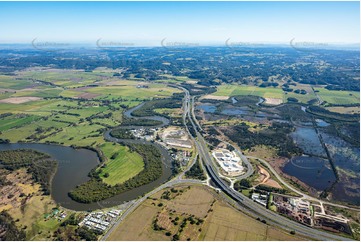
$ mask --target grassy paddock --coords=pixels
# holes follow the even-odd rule
[[[246,95],[250,95],[259,96],[265,98],[272,98],[283,99],[283,92],[281,89],[272,87],[264,88],[254,86],[232,85],[222,85],[217,87],[217,92],[211,95],[220,96],[227,96]]]
[[[321,99],[321,100],[331,104],[337,104],[341,105],[346,104],[344,105],[351,104],[359,104],[360,102],[360,94],[359,92],[349,91],[340,91],[328,90],[324,88],[314,88],[319,92],[316,92],[317,94]]]
[[[24,125],[25,124],[30,123],[39,119],[41,117],[32,115],[30,116],[20,117],[16,115],[12,115],[5,118],[1,119],[0,120],[0,131],[2,131],[10,129],[15,127],[19,127]]]
[[[119,184],[127,180],[136,175],[144,169],[144,164],[142,158],[138,153],[134,152],[130,152],[128,147],[117,144],[109,143],[103,143],[100,147],[106,157],[108,157],[105,168],[101,168],[101,172],[100,177],[102,177],[103,181],[110,185]],[[105,177],[105,173],[109,173],[109,177]]]
[[[149,84],[149,88],[138,88],[132,85],[122,86],[112,86],[96,87],[86,90],[87,92],[92,93],[100,94],[104,97],[109,99],[114,98],[122,98],[131,100],[140,99],[161,98],[165,98],[170,97],[173,93],[180,92],[180,90],[173,88],[168,87],[163,84]]]

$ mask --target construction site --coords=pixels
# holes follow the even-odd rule
[[[163,130],[161,137],[164,143],[171,147],[180,148],[190,149],[192,148],[192,144],[189,138],[187,132],[186,134],[185,130],[178,127],[174,127],[173,125],[173,127],[169,127]]]
[[[319,228],[337,233],[342,232],[348,234],[352,234],[351,230],[348,224],[349,220],[340,215],[332,214],[334,215],[329,214],[324,208],[322,204],[313,204],[310,202],[301,198],[290,197],[276,194],[272,194],[270,202],[271,206],[275,206],[277,212],[291,218],[292,219],[308,226]]]

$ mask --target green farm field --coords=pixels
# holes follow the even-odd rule
[[[138,88],[134,85],[118,86],[106,86],[90,88],[85,91],[89,93],[99,94],[101,98],[110,99],[115,98],[119,98],[131,100],[141,100],[155,98],[163,98],[170,97],[174,93],[180,92],[180,90],[174,88],[168,87],[164,84],[149,84],[149,88]]]
[[[24,79],[18,79],[13,76],[0,75],[0,88],[7,89],[11,89],[18,90],[30,87],[35,84],[32,81]]]
[[[320,98],[321,100],[326,102],[330,104],[346,105],[349,104],[359,104],[360,102],[360,94],[359,92],[349,91],[341,91],[329,90],[322,88],[315,88],[317,94]]]
[[[101,178],[109,185],[119,184],[135,176],[144,169],[144,164],[141,156],[135,152],[130,152],[128,147],[108,142],[104,140],[103,134],[105,130],[120,125],[122,121],[122,114],[125,106],[132,107],[138,105],[143,100],[149,100],[155,98],[168,98],[175,92],[180,92],[180,90],[169,87],[164,83],[149,83],[130,80],[123,80],[113,77],[114,72],[99,70],[92,72],[88,72],[64,70],[50,70],[21,72],[16,76],[0,76],[0,89],[2,88],[0,107],[0,114],[9,113],[0,118],[0,138],[7,139],[13,143],[19,142],[50,143],[68,146],[91,146],[102,152],[106,159],[106,166],[101,168]],[[36,96],[39,100],[30,99],[16,104],[14,98],[27,98]],[[147,85],[149,88],[137,88],[138,84]],[[97,86],[85,86],[97,82]],[[12,100],[3,100],[8,98],[13,98]],[[111,102],[104,103],[104,99]],[[106,178],[104,174],[110,174]],[[52,86],[47,83],[58,86]]]
[[[95,72],[86,72],[79,70],[44,69],[40,71],[24,71],[19,74],[22,78],[26,78],[34,80],[38,80],[50,83],[57,86],[66,87],[70,88],[79,87],[95,83],[104,79],[111,77],[113,74],[109,72],[103,72],[99,71]]]
[[[25,124],[33,122],[39,119],[40,117],[32,115],[30,116],[15,115],[11,115],[2,119],[0,119],[0,131],[2,131],[10,129],[16,127],[21,126]]]
[[[282,89],[278,88],[269,87],[267,88],[263,88],[254,86],[234,85],[222,85],[217,87],[217,92],[216,92],[211,95],[220,96],[226,96],[231,97],[229,96],[244,95],[252,95],[259,96],[265,98],[272,98],[283,99],[283,93]]]
[[[103,181],[110,185],[115,185],[123,182],[127,180],[136,175],[144,169],[144,164],[142,158],[138,153],[134,152],[130,152],[128,147],[122,146],[118,144],[114,143],[105,143],[100,146],[101,151],[103,152],[106,157],[110,157],[106,163],[105,167],[101,169],[100,177],[104,180]],[[109,177],[103,176],[108,172]]]
[[[306,103],[311,100],[317,99],[317,95],[321,100],[331,104],[345,105],[354,104],[360,104],[360,96],[359,92],[349,91],[342,91],[328,90],[322,87],[314,87],[316,93],[312,91],[311,85],[299,84],[295,87],[292,86],[293,89],[302,89],[307,91],[307,94],[303,95],[292,92],[284,92],[281,88],[277,87],[276,88],[272,87],[263,88],[254,86],[234,85],[222,85],[217,87],[217,91],[211,95],[220,96],[227,96],[227,97],[239,95],[252,95],[259,96],[265,98],[271,98],[282,99],[285,103],[287,100],[287,98],[291,97],[295,98],[302,103]]]
[[[290,92],[284,93],[285,100],[287,101],[287,98],[293,97],[291,98],[296,98],[299,102],[304,103],[306,104],[307,102],[312,100],[317,99],[317,98],[313,91],[311,91],[304,95],[295,93],[294,92]]]
[[[38,101],[33,101],[25,103],[20,104],[4,103],[0,103],[0,114],[9,112],[16,113],[23,113],[30,114],[39,115],[43,116],[51,114],[51,107],[55,107],[54,106],[55,101],[51,100],[40,100]]]
[[[41,98],[50,97],[58,97],[62,90],[61,88],[48,88],[44,89],[39,89],[27,90],[27,89],[23,91],[22,90],[17,92],[10,96],[15,97],[25,97],[29,96],[36,97],[43,97]]]

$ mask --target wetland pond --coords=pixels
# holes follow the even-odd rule
[[[314,128],[312,127],[297,127],[295,131],[290,135],[293,139],[297,145],[298,147],[302,148],[305,153],[312,155],[327,157],[324,149],[316,132]]]
[[[209,104],[200,104],[202,105],[197,105],[197,109],[200,110],[202,110],[207,113],[214,113],[216,111],[217,107],[215,105]]]
[[[336,179],[334,174],[329,164],[328,160],[315,157],[303,156],[295,157],[290,160],[283,168],[283,172],[292,176],[297,177],[301,181],[314,188],[321,191],[331,186]]]

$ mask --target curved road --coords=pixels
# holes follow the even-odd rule
[[[212,157],[210,156],[208,148],[204,139],[198,131],[199,130],[195,125],[190,114],[190,106],[188,103],[185,107],[188,107],[187,113],[193,127],[196,132],[197,140],[193,139],[195,143],[200,156],[204,162],[207,172],[211,177],[214,182],[231,198],[235,201],[236,206],[241,210],[248,214],[255,216],[261,217],[267,220],[269,224],[277,226],[286,230],[293,230],[297,233],[308,237],[320,240],[349,240],[349,239],[329,233],[311,228],[291,220],[278,214],[273,212],[258,204],[254,202],[247,197],[231,188],[220,178],[218,173],[214,169],[212,165]],[[186,93],[186,102],[189,102],[190,98],[188,90]],[[194,110],[194,102],[192,105]]]
[[[266,220],[267,223],[290,231],[293,230],[298,234],[311,238],[319,240],[349,240],[349,239],[329,233],[311,228],[291,220],[271,211],[260,205],[254,202],[247,197],[231,188],[220,178],[218,172],[216,172],[213,166],[212,157],[210,156],[208,148],[204,139],[198,130],[203,130],[195,125],[196,121],[194,115],[194,98],[192,98],[193,104],[189,104],[191,99],[188,91],[182,87],[176,86],[185,92],[183,120],[187,130],[196,146],[198,153],[207,172],[211,178],[224,193],[228,195],[227,198],[229,202],[240,210],[255,217],[259,217]],[[145,196],[134,202],[121,216],[115,224],[104,236],[101,240],[106,240],[111,232],[116,229],[120,222],[137,207],[148,197],[164,188],[178,184],[184,183],[203,184],[203,182],[196,180],[182,179],[181,177],[185,171],[172,180],[162,185],[150,192]],[[187,116],[196,133],[195,139],[190,133],[186,123]],[[197,160],[195,158],[192,163],[192,164]],[[192,116],[195,121],[192,120]]]
[[[259,161],[271,171],[281,183],[287,187],[287,188],[300,195],[305,199],[312,201],[318,202],[322,204],[325,204],[337,207],[349,209],[357,211],[359,211],[359,209],[350,207],[321,200],[304,193],[286,182],[276,171],[268,162],[264,160],[257,157],[251,156],[247,156],[248,158],[252,158],[257,160]]]

